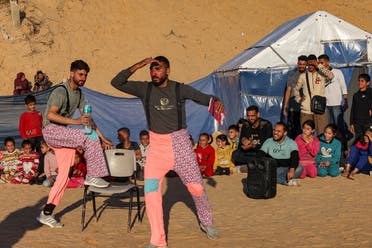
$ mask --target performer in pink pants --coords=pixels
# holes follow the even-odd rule
[[[64,225],[57,221],[52,214],[54,209],[60,202],[68,182],[69,169],[73,164],[75,152],[75,148],[80,147],[84,148],[87,164],[87,176],[85,182],[86,185],[92,185],[98,187],[106,187],[110,184],[100,178],[108,175],[108,171],[99,139],[107,146],[112,146],[111,142],[107,140],[97,128],[88,135],[84,133],[82,129],[66,127],[69,125],[80,125],[91,122],[94,127],[94,122],[88,117],[83,115],[77,119],[71,119],[76,109],[78,109],[82,112],[82,107],[85,100],[83,95],[79,87],[84,85],[89,72],[89,68],[88,64],[81,60],[77,60],[71,63],[70,74],[70,79],[53,90],[50,95],[47,104],[43,132],[43,136],[48,145],[54,148],[58,166],[58,175],[54,184],[50,191],[47,203],[37,219],[41,223],[53,227],[61,227]]]
[[[168,59],[162,56],[154,58],[147,58],[137,63],[131,67],[122,71],[112,80],[111,84],[119,90],[139,97],[143,102],[150,131],[150,146],[146,157],[145,174],[145,193],[146,209],[151,227],[151,239],[148,248],[167,247],[166,236],[164,230],[161,187],[165,174],[172,169],[176,172],[191,194],[194,200],[196,206],[201,228],[211,240],[219,237],[218,231],[213,225],[213,220],[210,205],[204,187],[198,164],[186,129],[185,112],[185,100],[190,99],[200,104],[207,106],[212,102],[214,102],[213,108],[218,112],[223,112],[223,104],[219,100],[212,96],[204,94],[189,86],[168,79],[170,68]],[[128,78],[138,69],[147,65],[150,64],[150,74],[153,82],[128,81]]]

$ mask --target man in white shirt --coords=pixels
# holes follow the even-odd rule
[[[332,68],[330,66],[329,55],[323,54],[318,57],[318,62],[328,69],[331,70],[334,75],[333,79],[329,81],[325,89],[325,94],[327,101],[327,105],[326,110],[328,122],[336,125],[341,129],[344,123],[343,116],[343,112],[348,108],[347,95],[347,88],[343,74],[341,70]]]

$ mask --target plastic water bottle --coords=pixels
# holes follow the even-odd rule
[[[92,110],[92,106],[90,105],[88,100],[85,100],[85,102],[82,108],[83,114],[85,116],[91,117]],[[88,122],[83,124],[83,130],[85,134],[91,134],[92,132],[92,127],[90,121]]]

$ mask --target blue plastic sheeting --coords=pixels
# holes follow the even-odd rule
[[[367,50],[367,43],[364,39],[363,41],[347,41],[327,43],[324,43],[324,47],[325,53],[329,55],[331,61],[335,64],[348,64],[362,62],[367,62],[366,58]]]
[[[259,107],[261,117],[270,121],[273,125],[281,119],[281,106],[283,99],[283,97],[278,97],[258,96],[246,94],[242,94],[242,100],[244,109],[248,107],[248,106],[255,105]]]
[[[264,69],[260,70],[256,70],[244,71],[246,70],[240,72],[240,77],[241,93],[247,93],[252,95],[271,96],[283,96],[286,84],[289,74],[287,69],[278,70],[278,69],[273,70],[269,69]]]
[[[130,128],[131,132],[131,140],[139,141],[139,132],[143,129],[147,129],[147,125],[143,108],[141,101],[137,98],[123,98],[111,96],[94,91],[84,87],[83,86],[82,91],[91,104],[93,109],[92,116],[103,134],[115,144],[118,144],[117,135],[117,129],[124,127]],[[18,128],[19,117],[26,109],[24,102],[25,95],[13,96],[0,97],[0,142],[2,143],[7,136],[15,138],[17,147],[19,147],[22,140],[19,133]],[[214,124],[213,117],[209,114],[206,106],[199,105],[191,101],[187,101],[186,106],[187,122],[188,130],[195,140],[201,132],[213,133],[214,129]],[[213,76],[211,75],[191,84],[195,88],[207,94],[216,95],[215,90]],[[55,87],[35,94],[37,101],[37,109],[45,116],[44,112],[49,94]],[[74,116],[80,116],[77,111]]]
[[[216,73],[214,78],[216,82],[216,87],[218,92],[218,96],[224,103],[227,114],[224,124],[220,129],[227,130],[229,125],[236,124],[238,120],[242,117],[242,107],[241,103],[239,78],[240,76],[238,71],[230,71],[232,72]]]

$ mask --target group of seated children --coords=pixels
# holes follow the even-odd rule
[[[223,133],[218,134],[216,137],[215,146],[217,148],[213,148],[213,137],[206,133],[200,133],[198,143],[195,149],[196,156],[199,166],[202,177],[210,177],[214,175],[231,175],[234,171],[234,164],[232,160],[232,153],[236,149],[239,142],[239,133],[238,126],[234,125],[230,125],[228,133],[229,137]]]
[[[300,178],[304,178],[305,176],[314,177],[318,176],[323,177],[328,175],[332,177],[337,177],[340,173],[341,143],[336,137],[335,139],[337,127],[332,124],[326,126],[323,133],[318,137],[314,136],[315,126],[313,121],[309,120],[304,122],[302,126],[302,133],[295,140],[297,144],[300,157],[299,163],[304,169],[300,177]],[[363,137],[356,139],[355,144],[351,146],[345,167],[342,176],[352,179],[354,179],[354,174],[361,173],[369,175],[372,164],[372,128],[366,130]]]
[[[34,184],[43,185],[47,187],[51,187],[55,181],[58,174],[58,168],[56,158],[53,150],[47,145],[45,141],[41,141],[41,154],[37,153],[34,149],[31,142],[27,139],[22,142],[21,151],[15,148],[15,141],[12,137],[5,138],[4,145],[5,151],[0,152],[0,183],[25,184]],[[77,148],[76,151],[74,164],[71,166],[70,179],[67,187],[72,188],[82,187],[84,183],[84,179],[87,171],[82,149]]]
[[[344,170],[342,175],[353,180],[356,173],[369,174],[372,164],[372,130],[371,128],[366,131],[362,139],[357,139],[354,145],[351,146],[345,167],[340,169],[340,161],[342,148],[341,143],[336,137],[337,127],[333,124],[328,124],[321,135],[315,136],[315,124],[313,120],[307,120],[302,125],[302,133],[297,136],[293,143],[297,151],[297,158],[295,162],[295,167],[301,167],[301,171],[295,179],[309,177],[313,178],[317,176],[321,177],[328,176],[335,177],[339,175],[340,171]],[[229,175],[233,173],[234,169],[234,151],[240,148],[239,140],[241,127],[240,129],[238,125],[230,125],[228,132],[229,137],[220,131],[216,137],[215,148],[213,148],[212,140],[212,136],[206,133],[200,134],[198,143],[195,149],[196,156],[202,176],[207,177],[215,175]],[[255,153],[262,156],[262,152],[270,156],[276,156],[268,151],[266,144],[265,149],[260,149],[261,153]],[[260,136],[260,132],[257,132],[256,138],[261,138],[260,144],[264,144],[268,137],[264,139]],[[254,153],[247,153],[249,158],[254,158]],[[283,127],[286,134],[286,127],[284,123],[279,122]],[[249,125],[249,122],[243,122],[240,126]],[[287,185],[290,180],[286,179],[283,183]],[[275,137],[275,129],[272,131]],[[274,142],[280,142],[274,138]],[[283,138],[291,139],[288,136]],[[298,183],[293,183],[293,185],[298,185]]]

